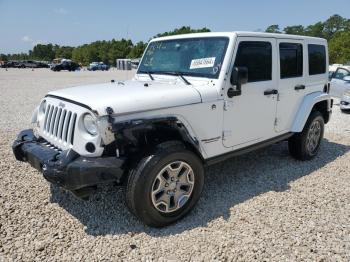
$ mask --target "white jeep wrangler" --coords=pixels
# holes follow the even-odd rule
[[[287,139],[291,156],[302,161],[312,159],[318,152],[324,131],[324,124],[330,120],[332,101],[329,95],[327,43],[325,39],[277,34],[238,32],[193,34],[160,38],[150,41],[133,80],[70,88],[48,93],[33,114],[33,130],[22,130],[12,147],[17,160],[26,161],[39,170],[48,181],[71,191],[84,199],[98,184],[110,182],[125,184],[127,205],[133,214],[150,226],[165,226],[178,220],[190,211],[199,199],[203,187],[205,166]]]

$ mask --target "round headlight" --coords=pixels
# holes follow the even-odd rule
[[[97,124],[95,118],[90,114],[85,114],[83,120],[84,126],[87,132],[92,135],[97,135],[98,131]]]

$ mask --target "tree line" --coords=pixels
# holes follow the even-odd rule
[[[64,58],[71,59],[84,65],[86,65],[94,61],[102,61],[110,65],[115,65],[116,59],[123,58],[137,58],[141,57],[148,43],[142,41],[134,43],[129,39],[123,39],[119,40],[113,39],[108,41],[96,41],[89,44],[85,44],[77,47],[66,46],[62,46],[51,44],[38,44],[31,49],[28,53],[12,54],[0,54],[0,60],[4,61],[11,60],[32,60],[51,61],[55,58]],[[264,32],[277,33],[281,33],[319,37],[327,39],[329,44],[329,49],[330,63],[348,63],[350,60],[350,20],[337,15],[333,15],[325,21],[316,23],[308,26],[298,25],[287,26],[282,29],[276,24],[268,27]],[[181,34],[203,32],[210,32],[209,28],[194,29],[188,26],[183,26],[172,31],[161,33],[154,36],[157,37]]]
[[[10,54],[0,54],[0,61],[17,60],[30,60],[51,61],[56,58],[64,58],[73,60],[84,65],[87,65],[92,62],[97,61],[102,61],[107,64],[111,65],[115,65],[116,59],[123,58],[140,58],[145,50],[147,43],[141,41],[134,44],[130,39],[123,39],[119,40],[113,39],[109,41],[96,41],[89,44],[85,44],[77,47],[66,46],[62,46],[51,44],[37,44],[28,53]],[[172,31],[161,33],[153,37],[167,36],[171,35],[204,32],[210,32],[210,30],[206,28],[198,29],[193,29],[187,25]]]
[[[330,63],[336,63],[345,64],[350,62],[350,20],[342,17],[338,15],[334,15],[323,22],[318,22],[314,24],[308,26],[298,25],[288,26],[281,30],[278,24],[269,26],[265,31],[271,33],[282,33],[298,35],[303,35],[324,38],[328,40],[329,49],[329,53]]]

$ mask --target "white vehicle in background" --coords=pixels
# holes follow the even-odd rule
[[[336,69],[336,70],[332,76],[332,78],[330,82],[330,93],[332,96],[340,99],[340,108],[342,111],[346,111],[350,110],[350,66],[341,66]]]
[[[333,65],[329,65],[329,77],[330,81],[331,79],[333,76],[333,75],[339,66],[340,67],[344,65],[340,64],[331,64]]]
[[[324,126],[330,119],[333,101],[328,93],[328,54],[327,41],[321,38],[249,32],[228,32],[224,33],[205,33],[171,36],[151,40],[140,62],[137,73],[132,81],[123,81],[76,87],[49,92],[34,112],[32,120],[35,129],[23,130],[13,144],[13,152],[18,160],[28,162],[42,173],[48,181],[71,191],[77,196],[85,197],[99,184],[117,182],[126,186],[126,202],[131,212],[148,225],[158,227],[168,225],[180,219],[192,209],[200,197],[205,177],[205,167],[280,141],[288,141],[290,155],[299,160],[309,160],[317,155],[323,138]]]

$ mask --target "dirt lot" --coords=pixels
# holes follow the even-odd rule
[[[48,70],[23,70],[13,69],[8,71],[0,70],[0,104],[1,108],[0,127],[0,261],[83,260],[87,261],[110,260],[176,261],[181,260],[232,260],[317,261],[350,261],[350,114],[342,114],[336,104],[331,121],[326,127],[325,138],[318,157],[309,162],[297,162],[289,156],[286,143],[281,143],[225,162],[207,169],[206,183],[201,200],[191,214],[175,225],[162,229],[153,229],[143,225],[129,213],[124,204],[124,189],[110,186],[101,189],[87,202],[75,198],[71,194],[49,185],[40,174],[27,164],[15,161],[11,151],[11,144],[19,130],[29,127],[31,112],[48,91],[69,86],[130,78],[132,74],[114,72],[65,72],[55,73]]]

